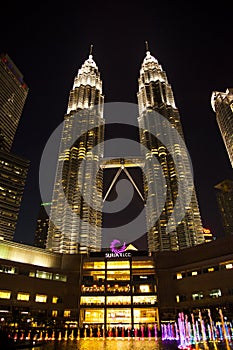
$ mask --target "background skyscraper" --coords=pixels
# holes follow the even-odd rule
[[[13,143],[14,138],[18,125],[24,106],[28,93],[28,88],[23,79],[23,76],[16,66],[7,54],[1,54],[0,57],[0,149],[6,151],[10,151]]]
[[[101,209],[102,203],[102,187],[103,173],[100,167],[100,161],[103,156],[103,144],[101,144],[104,138],[103,100],[102,89],[102,82],[100,78],[100,74],[91,54],[88,59],[83,64],[74,80],[73,88],[70,93],[67,112],[64,119],[55,183],[53,193],[47,243],[47,249],[57,252],[70,254],[75,253],[86,253],[89,251],[97,251],[101,249],[101,237],[102,215]]]
[[[147,178],[144,179],[144,190],[147,197],[146,214],[148,234],[148,246],[150,251],[178,250],[199,244],[204,243],[203,229],[196,195],[194,189],[191,201],[186,209],[180,206],[179,211],[185,211],[185,216],[180,223],[176,221],[175,217],[172,223],[173,227],[172,232],[167,232],[168,223],[174,210],[176,202],[178,196],[184,195],[184,193],[179,194],[176,173],[177,168],[183,173],[183,178],[189,180],[191,175],[185,171],[184,165],[187,164],[187,156],[179,145],[174,145],[174,140],[168,131],[166,137],[169,144],[164,145],[150,134],[151,130],[161,128],[161,133],[164,133],[162,122],[155,120],[154,114],[149,112],[157,112],[168,120],[172,128],[175,128],[181,137],[184,138],[178,110],[175,105],[172,89],[167,79],[166,74],[156,59],[147,50],[145,59],[142,64],[140,72],[138,93],[139,115],[138,121],[140,130],[140,142],[144,146],[143,151],[145,158],[145,171]],[[159,170],[161,166],[166,183],[166,202],[160,215],[158,208],[164,199],[156,195],[157,189],[156,187],[159,182],[161,174]],[[179,155],[179,159],[178,164],[174,164],[167,147],[175,147]],[[154,155],[159,161],[160,165],[152,162]],[[160,217],[157,221],[153,222],[154,217]],[[184,191],[190,191],[190,188],[186,187]]]
[[[225,234],[230,235],[228,234],[233,234],[233,181],[229,179],[226,179],[215,186],[217,200],[222,220],[222,222]]]
[[[214,91],[212,94],[211,99],[212,108],[216,114],[216,118],[221,134],[223,140],[230,160],[232,166],[233,168],[233,88],[228,88],[225,93],[221,92]]]
[[[49,202],[45,202],[47,203],[41,203],[39,212],[36,225],[36,230],[34,240],[34,246],[41,248],[46,248],[46,244],[48,231],[49,223],[49,216],[51,203]]]
[[[1,54],[0,57],[0,236],[5,239],[9,240],[13,240],[18,218],[22,198],[29,165],[29,161],[18,156],[10,152],[18,125],[28,93],[28,88],[23,79],[23,76],[7,54]]]

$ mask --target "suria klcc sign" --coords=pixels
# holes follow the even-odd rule
[[[105,257],[108,258],[118,258],[118,257],[122,258],[126,258],[131,257],[131,253],[130,252],[126,252],[126,242],[119,248],[117,248],[117,244],[118,245],[118,247],[121,242],[118,240],[114,239],[111,243],[110,246],[111,252],[109,252],[105,253]]]

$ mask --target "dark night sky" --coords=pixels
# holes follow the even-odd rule
[[[18,2],[13,7],[12,3],[1,5],[1,17],[0,52],[6,52],[11,58],[22,73],[29,88],[29,93],[15,139],[12,151],[30,160],[31,163],[21,209],[15,240],[32,244],[34,237],[35,228],[40,202],[38,175],[40,158],[47,140],[55,128],[62,122],[67,106],[69,92],[78,69],[88,56],[90,44],[94,44],[94,58],[101,72],[105,102],[129,102],[136,103],[137,82],[140,66],[145,55],[145,40],[148,40],[151,53],[156,57],[166,72],[174,93],[176,104],[179,110],[184,131],[186,143],[192,159],[195,183],[204,227],[209,227],[217,237],[223,234],[213,186],[226,178],[232,178],[232,169],[210,103],[212,90],[224,91],[233,84],[232,63],[233,59],[232,40],[232,5],[223,0],[219,6],[212,4],[205,9],[202,2],[141,2],[139,7],[133,2],[120,1],[116,2],[68,1],[62,4],[50,2],[32,2],[28,5]]]

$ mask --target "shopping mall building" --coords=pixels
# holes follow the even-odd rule
[[[30,323],[36,325],[47,325],[62,324],[72,325],[83,329],[93,327],[97,329],[110,329],[119,327],[132,328],[138,328],[142,325],[156,325],[159,330],[161,322],[176,320],[178,312],[211,309],[213,314],[219,307],[223,309],[226,316],[233,318],[233,236],[225,238],[220,238],[212,242],[175,252],[162,252],[149,255],[148,252],[129,249],[120,254],[115,254],[110,251],[93,253],[88,256],[84,255],[73,255],[52,253],[45,250],[4,240],[0,241],[0,320],[5,323],[12,324]]]

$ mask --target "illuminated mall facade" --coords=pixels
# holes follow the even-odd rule
[[[213,314],[221,306],[226,316],[233,317],[233,237],[227,237],[207,243],[175,252],[160,252],[152,254],[143,251],[127,250],[123,253],[117,255],[109,251],[86,254],[69,254],[53,253],[40,248],[32,247],[4,240],[0,241],[0,275],[1,279],[0,300],[0,319],[3,324],[14,325],[49,326],[56,327],[69,325],[81,329],[98,329],[107,331],[111,329],[135,329],[141,326],[160,328],[161,322],[176,320],[178,312],[182,310],[195,312],[199,310],[211,309]]]

